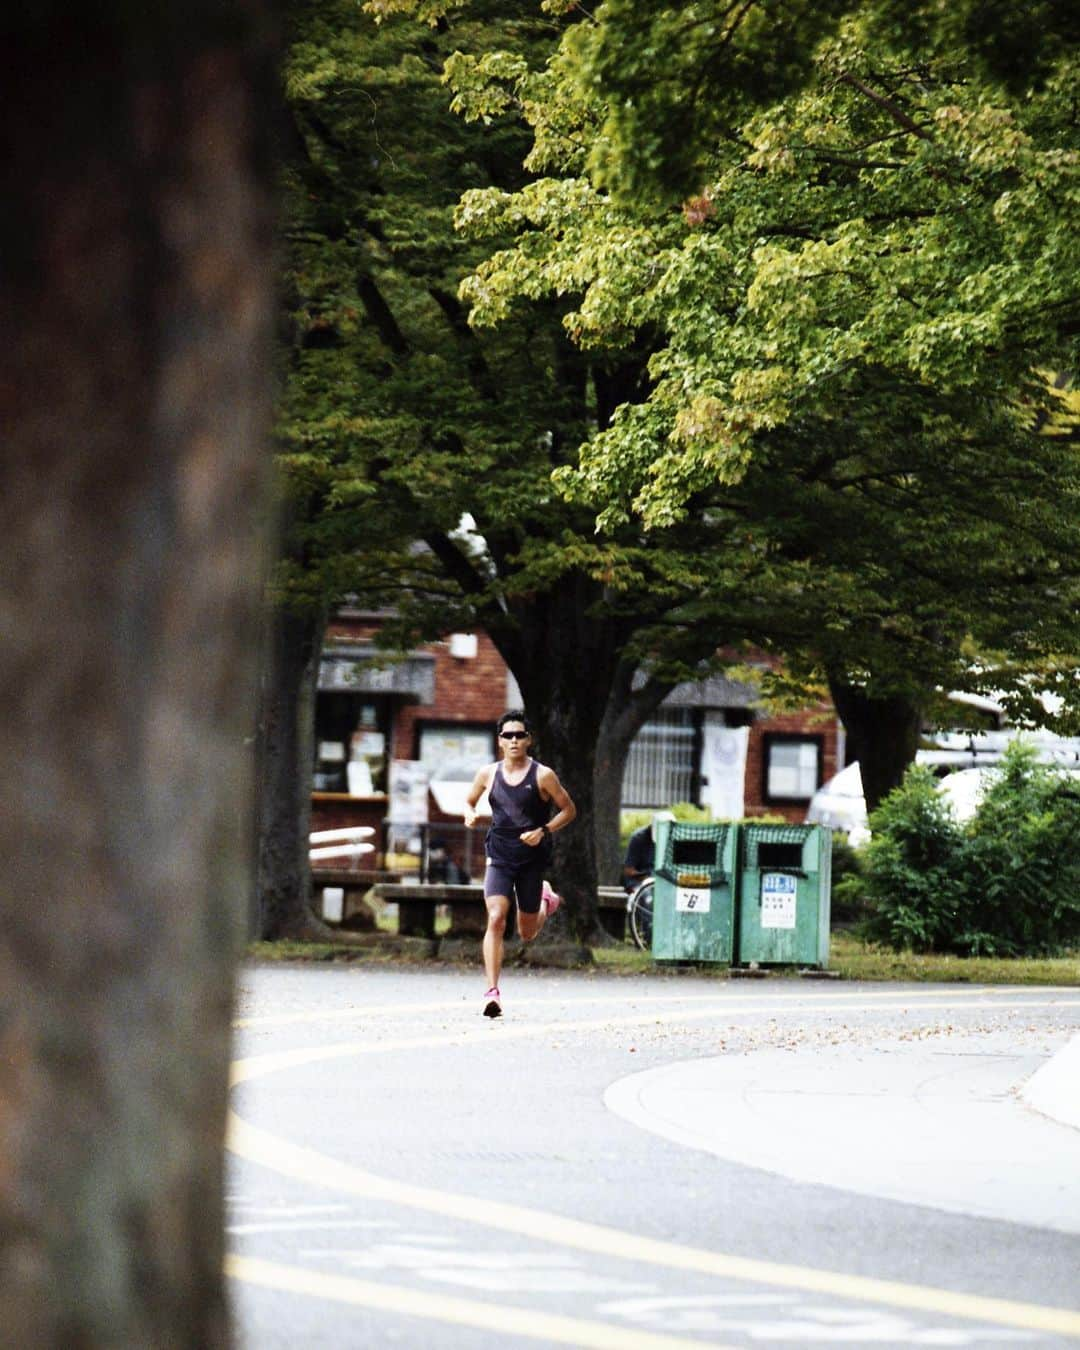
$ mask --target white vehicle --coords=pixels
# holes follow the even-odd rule
[[[811,800],[806,819],[808,823],[817,823],[847,834],[849,843],[858,846],[870,838],[858,762],[848,766],[822,786]],[[966,823],[974,816],[982,798],[997,772],[993,764],[955,769],[942,775],[936,788],[947,801],[957,823]],[[1055,761],[1045,761],[1064,775],[1080,782],[1080,768],[1067,767]],[[932,752],[919,752],[918,762],[924,762],[924,753],[932,768],[938,763]]]
[[[953,816],[959,823],[965,823],[974,816],[980,803],[996,772],[992,767],[961,768],[944,776],[938,784],[938,791],[946,800]]]
[[[948,801],[955,819],[963,824],[973,817],[986,792],[996,777],[998,770],[992,766],[962,769],[946,775],[938,785],[938,790]],[[1064,778],[1080,784],[1080,769],[1067,767],[1051,762],[1048,766]]]

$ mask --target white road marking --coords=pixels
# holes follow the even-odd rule
[[[1027,1343],[1034,1339],[1034,1333],[989,1327],[928,1327],[888,1311],[807,1304],[797,1296],[785,1294],[759,1295],[721,1295],[646,1297],[607,1302],[596,1306],[597,1313],[621,1317],[640,1326],[661,1326],[670,1332],[746,1335],[753,1341],[791,1343],[865,1344],[884,1343],[910,1345],[970,1347],[987,1342]]]
[[[613,1229],[517,1206],[400,1183],[377,1176],[262,1131],[233,1114],[229,1121],[228,1144],[233,1153],[310,1185],[415,1208],[564,1247],[667,1268],[697,1272],[718,1278],[741,1280],[958,1317],[1080,1337],[1080,1313],[1062,1309],[738,1257],[650,1239]]]
[[[501,1249],[463,1248],[455,1246],[448,1250],[446,1243],[434,1248],[406,1241],[378,1243],[362,1249],[326,1251],[312,1248],[300,1255],[309,1259],[335,1259],[354,1271],[407,1271],[424,1279],[498,1293],[615,1293],[642,1290],[640,1282],[598,1275],[582,1270],[572,1256],[566,1253],[541,1251],[506,1251]]]
[[[405,1316],[481,1329],[503,1339],[514,1335],[553,1345],[567,1345],[586,1350],[701,1350],[702,1342],[636,1328],[628,1329],[590,1320],[547,1313],[540,1310],[465,1299],[442,1293],[430,1293],[411,1287],[395,1287],[231,1254],[226,1257],[226,1273],[233,1278],[272,1289],[381,1310]]]

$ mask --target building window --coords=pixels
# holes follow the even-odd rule
[[[320,690],[317,694],[315,709],[315,757],[313,790],[364,795],[386,791],[386,752],[390,711],[387,701],[349,692]]]
[[[624,772],[621,804],[626,808],[666,807],[676,802],[693,800],[695,761],[697,750],[697,735],[691,708],[658,709],[640,729],[630,747]]]
[[[769,802],[807,802],[820,785],[820,772],[822,752],[822,738],[792,734],[767,733],[764,738],[764,801]]]

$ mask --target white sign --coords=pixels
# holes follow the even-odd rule
[[[675,908],[677,912],[708,913],[710,909],[711,892],[708,887],[686,887],[678,886],[675,893]]]
[[[724,725],[723,713],[708,711],[705,715],[702,731],[702,774],[701,805],[711,808],[713,820],[738,819],[744,815],[744,799],[749,727],[729,728]]]
[[[797,877],[783,873],[765,873],[762,877],[761,906],[761,927],[773,929],[794,929],[796,925],[796,903]]]

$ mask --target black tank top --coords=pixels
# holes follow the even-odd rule
[[[507,865],[526,865],[532,862],[546,861],[550,853],[549,840],[545,839],[541,845],[533,847],[521,842],[520,833],[538,828],[550,818],[550,804],[542,797],[537,780],[539,762],[533,760],[521,782],[516,785],[509,784],[504,777],[501,762],[495,767],[488,796],[491,809],[491,824],[486,839],[488,856],[494,861]]]

